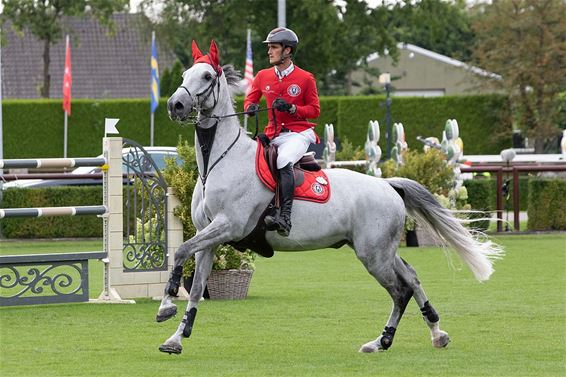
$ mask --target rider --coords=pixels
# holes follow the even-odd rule
[[[308,122],[306,118],[315,119],[320,115],[320,108],[315,79],[313,75],[293,64],[292,57],[296,50],[298,42],[298,37],[292,30],[285,28],[276,28],[271,31],[263,43],[268,45],[269,62],[275,67],[258,71],[244,102],[244,107],[250,116],[259,110],[259,101],[261,97],[265,96],[267,104],[277,111],[268,111],[269,122],[265,130],[265,134],[278,149],[277,166],[279,177],[278,181],[279,191],[280,211],[274,216],[266,216],[265,221],[268,230],[277,230],[280,235],[288,237],[291,227],[291,213],[294,189],[293,165],[301,159],[311,143],[318,143],[319,139],[314,130],[316,124]]]

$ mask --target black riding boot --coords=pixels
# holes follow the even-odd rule
[[[293,165],[294,164],[291,163],[279,170],[279,179],[278,183],[279,187],[279,193],[280,209],[275,216],[266,216],[265,221],[268,230],[277,230],[280,235],[284,237],[288,237],[291,229],[291,214],[295,184],[294,180]]]

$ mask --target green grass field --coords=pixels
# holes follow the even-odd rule
[[[447,260],[442,250],[434,248],[400,249],[401,256],[414,266],[432,303],[440,314],[442,328],[450,334],[452,341],[446,349],[434,349],[430,343],[428,330],[414,301],[410,303],[399,327],[392,348],[385,353],[361,354],[357,352],[360,345],[379,336],[391,309],[389,296],[367,273],[348,248],[300,253],[277,253],[273,259],[259,259],[247,301],[206,301],[201,303],[191,339],[185,340],[183,354],[179,356],[160,353],[157,348],[177,327],[180,317],[158,324],[153,321],[159,304],[150,300],[138,300],[137,305],[74,304],[0,308],[0,376],[401,376],[566,376],[566,235],[504,236],[496,238],[507,250],[506,258],[496,264],[496,273],[490,281],[479,284],[455,256]],[[77,247],[64,242],[21,243],[3,242],[0,246],[0,254],[59,251],[63,249],[87,251],[100,249],[100,242],[81,242]],[[91,297],[100,294],[101,262],[92,261]]]

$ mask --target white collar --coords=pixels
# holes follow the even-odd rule
[[[295,68],[293,63],[291,62],[290,66],[284,70],[283,71],[279,71],[275,65],[274,67],[276,75],[280,80],[289,75],[294,69]]]

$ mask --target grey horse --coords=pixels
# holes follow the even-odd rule
[[[497,244],[470,232],[454,214],[441,206],[430,192],[417,182],[404,178],[381,179],[343,169],[327,169],[326,173],[332,190],[331,198],[324,204],[295,200],[292,216],[292,231],[287,239],[274,232],[267,232],[266,239],[273,249],[280,251],[301,251],[349,245],[370,274],[387,290],[393,300],[393,308],[383,331],[377,338],[362,345],[359,352],[386,351],[391,345],[398,325],[411,296],[415,299],[429,328],[433,347],[445,347],[450,340],[448,334],[440,329],[439,316],[429,302],[413,268],[398,255],[397,251],[404,226],[406,211],[445,245],[455,250],[479,281],[486,281],[493,272],[492,261],[503,256],[503,251]],[[182,337],[189,337],[194,324],[198,305],[213,264],[214,249],[222,244],[243,239],[253,230],[261,214],[275,195],[265,187],[256,175],[255,164],[256,142],[246,135],[236,117],[224,117],[235,113],[231,87],[236,86],[240,78],[231,66],[219,67],[212,54],[211,64],[200,62],[184,72],[182,84],[168,100],[169,117],[174,121],[185,123],[192,119],[200,135],[196,138],[197,162],[200,176],[192,197],[192,220],[197,229],[197,235],[183,243],[175,253],[174,266],[157,314],[157,321],[163,321],[175,315],[178,310],[172,300],[177,295],[183,263],[191,256],[196,255],[196,270],[185,315],[174,334],[159,347],[162,352],[182,353]],[[211,44],[211,52],[217,47]]]

